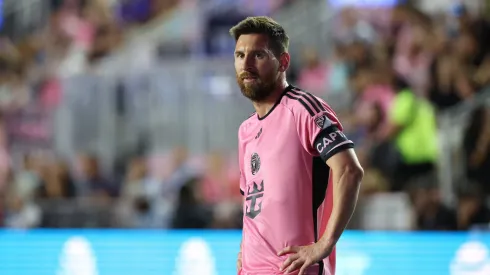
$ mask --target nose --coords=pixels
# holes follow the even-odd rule
[[[246,55],[243,62],[243,69],[244,71],[253,72],[255,71],[255,59],[250,55]]]

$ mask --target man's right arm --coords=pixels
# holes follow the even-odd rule
[[[242,241],[241,239],[240,247],[238,255],[237,264],[237,272],[241,272],[240,271],[242,267],[242,251],[243,239],[243,235],[242,237]],[[243,204],[245,200],[245,196],[243,196],[242,201]]]
[[[246,183],[244,171],[243,166],[243,149],[241,145],[240,138],[240,130],[239,128],[238,138],[238,142],[239,146],[238,151],[239,164],[240,174],[240,192],[242,195],[242,206],[243,208],[243,203],[245,203],[245,191]],[[237,273],[239,273],[242,267],[242,250],[243,236],[241,242],[239,252],[237,256]]]
[[[242,246],[243,238],[240,244],[240,249],[238,254],[237,265],[237,272],[239,272],[241,270],[242,266]]]

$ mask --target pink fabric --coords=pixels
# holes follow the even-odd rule
[[[361,104],[379,104],[385,114],[389,111],[395,95],[393,88],[387,85],[372,85],[367,88],[363,93],[361,99]]]
[[[48,80],[42,88],[41,93],[41,100],[44,107],[50,108],[54,108],[58,106],[61,101],[62,97],[62,89],[60,81],[57,79],[53,78],[53,79]]]
[[[239,143],[240,189],[245,198],[243,207],[244,215],[243,219],[242,270],[240,274],[266,275],[281,274],[279,267],[288,256],[277,256],[278,252],[287,246],[308,245],[315,242],[315,217],[317,220],[317,230],[320,236],[325,229],[332,210],[333,196],[332,192],[331,175],[325,197],[317,212],[317,217],[312,216],[313,170],[313,159],[319,155],[313,145],[315,139],[322,129],[317,124],[319,118],[327,118],[341,130],[342,127],[331,108],[322,100],[315,96],[309,95],[297,90],[287,92],[280,100],[279,104],[264,118],[260,120],[255,114],[240,125],[238,136]],[[325,261],[325,274],[333,275],[335,271],[335,250]],[[318,274],[318,264],[308,269],[307,274]]]
[[[66,13],[61,17],[60,26],[62,30],[74,40],[76,44],[85,49],[89,49],[91,47],[94,37],[95,33],[95,29],[93,25],[88,21],[80,18],[70,13]]]
[[[239,194],[236,190],[236,185],[239,181],[239,178],[236,173],[233,175],[229,175],[225,170],[223,174],[215,176],[213,175],[205,175],[202,181],[202,194],[205,202],[215,204],[227,201],[232,200],[238,201],[240,198]]]
[[[305,90],[315,94],[316,95],[323,95],[326,91],[326,89],[328,66],[324,65],[320,65],[316,67],[311,69],[306,68],[301,71],[298,78],[298,82],[299,86],[303,87]]]
[[[411,42],[413,38],[413,31],[412,27],[408,24],[404,24],[401,28],[396,38],[395,55],[404,55],[408,53]]]
[[[430,75],[429,72],[431,60],[431,56],[427,54],[422,53],[414,57],[411,57],[407,54],[402,54],[395,56],[394,63],[394,67],[395,71],[407,81],[419,95],[423,94],[426,90],[426,88],[430,79]]]
[[[373,85],[366,88],[357,104],[356,111],[356,117],[362,121],[366,120],[370,113],[370,109],[376,104],[380,105],[384,118],[381,123],[384,127],[388,121],[387,117],[395,95],[393,90],[390,86],[384,85]]]

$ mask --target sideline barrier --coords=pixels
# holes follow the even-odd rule
[[[0,235],[0,275],[140,275],[178,275],[182,274],[219,275],[235,274],[236,258],[241,237],[241,231],[190,231],[96,230],[43,230],[21,231],[1,230]],[[477,275],[490,274],[490,233],[432,233],[410,232],[374,232],[348,231],[343,236],[338,246],[337,275],[432,275],[437,274],[466,275]]]

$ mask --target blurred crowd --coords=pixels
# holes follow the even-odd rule
[[[485,204],[485,198],[490,192],[490,147],[490,114],[488,106],[479,107],[472,114],[464,136],[463,149],[465,158],[460,160],[461,165],[465,165],[466,179],[459,179],[454,191],[458,194],[458,203],[452,208],[443,204],[439,193],[436,171],[439,158],[438,115],[464,101],[470,101],[490,83],[490,23],[485,18],[469,12],[463,5],[457,5],[437,15],[427,15],[411,5],[400,5],[388,10],[365,11],[348,8],[341,12],[333,30],[335,49],[329,58],[323,59],[311,49],[306,49],[303,64],[296,74],[300,86],[328,99],[347,98],[345,106],[336,106],[349,136],[356,141],[356,148],[366,172],[363,188],[363,194],[404,191],[408,194],[418,217],[415,221],[415,227],[421,229],[467,229],[471,224],[486,223],[490,222],[490,213]]]
[[[231,167],[226,166],[231,162],[225,155],[218,152],[211,154],[204,159],[190,158],[185,148],[177,148],[169,156],[150,158],[143,156],[132,156],[124,161],[124,166],[112,177],[103,172],[96,157],[89,154],[81,154],[71,162],[45,155],[25,155],[19,168],[8,175],[7,182],[3,196],[5,206],[2,217],[5,226],[17,228],[46,227],[50,228],[83,227],[176,228],[237,228],[241,227],[240,212],[241,195],[236,189],[239,183],[238,173]]]
[[[52,154],[27,152],[18,159],[11,158],[12,145],[23,139],[35,140],[36,146],[49,148],[51,140],[46,122],[61,100],[62,92],[60,78],[88,71],[122,44],[126,34],[164,15],[182,1],[134,0],[130,1],[74,0],[52,1],[49,19],[44,27],[17,41],[1,38],[0,43],[0,219],[0,225],[16,228],[53,227],[205,228],[241,228],[241,197],[238,191],[239,182],[236,157],[231,152],[213,152],[203,156],[190,155],[185,148],[178,148],[164,156],[149,156],[144,151],[119,159],[114,173],[105,171],[96,155],[85,152],[72,159],[65,159]],[[490,112],[488,106],[479,107],[472,114],[464,135],[462,164],[467,174],[455,189],[457,200],[454,205],[445,205],[442,201],[437,178],[437,165],[440,156],[438,140],[438,115],[465,101],[470,101],[490,83],[490,22],[460,5],[436,15],[427,15],[411,5],[400,5],[392,8],[370,10],[350,8],[342,9],[331,24],[333,50],[326,58],[313,48],[306,48],[300,65],[290,69],[290,82],[333,103],[349,137],[355,141],[358,155],[366,172],[362,188],[361,202],[379,194],[401,192],[409,197],[411,216],[409,229],[430,230],[467,230],[473,225],[490,223],[490,213],[485,200],[490,191]],[[27,118],[36,122],[19,127],[18,120]]]

